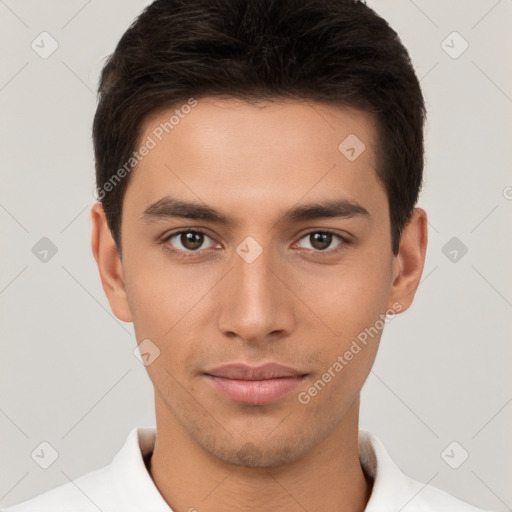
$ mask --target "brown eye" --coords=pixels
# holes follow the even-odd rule
[[[185,230],[187,231],[176,232],[170,235],[166,238],[165,243],[170,245],[173,250],[184,253],[191,252],[199,252],[199,249],[206,249],[213,246],[213,240],[206,234],[200,231]],[[210,247],[203,247],[206,239],[210,239],[211,241]]]
[[[306,240],[310,246],[301,245],[301,248],[305,248],[310,249],[317,252],[333,252],[337,249],[343,244],[344,240],[341,236],[331,232],[327,231],[318,231],[309,233],[302,238],[301,241]],[[335,238],[339,239],[339,243],[333,247],[331,245]]]
[[[203,243],[204,235],[201,233],[189,232],[179,234],[180,241],[185,248],[191,250],[195,250],[201,247]]]
[[[332,234],[319,232],[320,233],[309,234],[310,238],[311,244],[315,249],[320,250],[324,250],[328,248],[332,241]]]

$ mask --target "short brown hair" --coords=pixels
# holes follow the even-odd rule
[[[124,34],[103,68],[99,86],[99,100],[93,126],[97,189],[116,245],[121,253],[120,230],[123,198],[130,176],[126,167],[139,142],[144,121],[157,111],[186,103],[190,98],[217,97],[257,100],[287,98],[312,100],[354,107],[374,114],[378,129],[377,156],[377,173],[386,190],[390,212],[392,251],[397,254],[401,232],[411,215],[421,189],[424,160],[423,126],[426,114],[422,93],[407,51],[394,30],[370,8],[360,1],[344,0],[156,0],[143,11]],[[124,167],[121,180],[118,173]]]

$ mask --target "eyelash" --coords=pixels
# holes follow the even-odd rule
[[[193,257],[202,251],[209,250],[205,249],[193,251],[187,251],[172,248],[167,242],[175,237],[185,233],[190,233],[201,234],[213,239],[209,234],[200,229],[185,229],[171,233],[164,238],[161,243],[163,244],[166,250],[183,258]],[[349,239],[331,230],[313,230],[303,235],[299,240],[316,233],[329,234],[339,238],[341,242],[335,249],[325,250],[307,250],[310,255],[314,257],[323,257],[332,255],[342,251],[345,247],[351,243]]]

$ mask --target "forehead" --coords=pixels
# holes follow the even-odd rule
[[[384,192],[375,172],[375,135],[374,119],[370,114],[354,109],[321,103],[289,100],[263,101],[255,104],[236,99],[203,98],[193,103],[185,103],[152,115],[144,124],[139,146],[151,146],[134,170],[128,187],[126,201],[134,199],[143,210],[156,200],[166,195],[192,199],[233,209],[233,213],[246,211],[248,204],[258,205],[260,210],[285,203],[296,203],[306,196],[311,200],[344,197],[349,200],[361,202],[364,196],[371,201]]]
[[[190,101],[165,110],[159,111],[146,120],[143,126],[143,135],[152,137],[157,144],[164,143],[173,144],[170,135],[179,140],[182,149],[191,151],[207,149],[214,152],[217,146],[224,150],[230,144],[234,150],[237,148],[252,149],[254,154],[261,154],[264,149],[282,148],[281,154],[291,159],[292,155],[284,155],[285,150],[292,148],[296,154],[306,153],[314,157],[320,152],[325,156],[334,153],[338,157],[339,144],[351,135],[353,140],[359,139],[369,150],[364,154],[368,163],[373,160],[374,126],[375,120],[372,114],[345,106],[302,100],[282,99],[270,101],[249,102],[239,99],[203,98],[194,102],[192,107]]]

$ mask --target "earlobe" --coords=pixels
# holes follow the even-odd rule
[[[394,266],[394,271],[390,304],[398,302],[402,305],[402,312],[409,308],[414,298],[415,293],[419,285],[424,265],[428,238],[427,219],[426,212],[420,208],[415,208],[410,220],[403,230],[398,253],[395,257]]]
[[[112,311],[116,317],[125,322],[131,322],[132,318],[127,299],[123,268],[117,247],[109,229],[105,213],[102,204],[98,202],[94,204],[91,210],[91,222],[92,226],[91,243],[92,251],[98,267],[103,288],[109,302]]]

